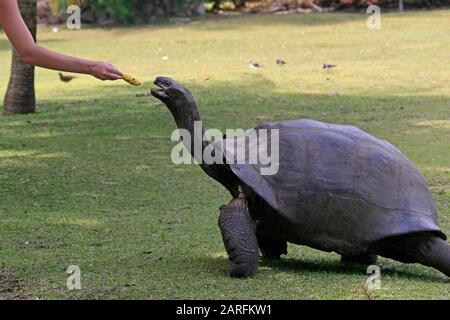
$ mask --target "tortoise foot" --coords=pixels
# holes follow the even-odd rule
[[[232,200],[229,204],[220,208],[220,212],[218,224],[221,231],[222,237],[230,262],[229,274],[233,277],[248,277],[254,274],[257,270],[259,262],[259,258],[258,245],[255,230],[255,224],[247,210],[245,200],[238,198]]]

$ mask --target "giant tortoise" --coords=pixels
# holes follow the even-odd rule
[[[205,172],[224,186],[231,194],[233,198],[229,204],[220,207],[219,225],[224,243],[230,262],[230,275],[238,277],[250,276],[258,269],[259,251],[265,257],[278,259],[282,254],[287,254],[287,242],[303,245],[329,252],[333,251],[341,255],[341,260],[370,264],[374,263],[379,255],[407,263],[418,263],[432,267],[450,276],[450,246],[439,226],[435,203],[424,179],[415,167],[396,147],[353,126],[333,124],[304,119],[261,124],[254,131],[278,129],[279,167],[277,173],[270,175],[261,175],[261,163],[230,162],[227,145],[238,143],[239,137],[226,137],[219,143],[215,143],[214,150],[222,152],[227,161],[206,164],[194,151],[195,139],[185,140],[185,144]],[[167,105],[178,127],[194,135],[194,123],[200,120],[197,104],[189,90],[172,79],[165,77],[157,77],[154,83],[158,88],[152,89],[151,94]],[[211,145],[206,138],[201,145],[203,151]],[[271,139],[266,139],[265,145],[257,146],[270,149]]]

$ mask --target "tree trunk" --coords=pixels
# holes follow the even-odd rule
[[[15,49],[13,48],[12,58],[11,73],[8,87],[4,102],[4,114],[26,114],[35,112],[35,100],[34,77],[34,66],[25,64]],[[34,39],[36,40],[36,0],[19,0],[18,2],[20,11],[23,18]]]

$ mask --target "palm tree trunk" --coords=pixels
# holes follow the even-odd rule
[[[11,73],[8,87],[4,102],[4,114],[26,114],[35,112],[35,100],[34,77],[34,66],[25,64],[15,49],[13,48],[12,58]],[[23,18],[34,39],[36,40],[36,0],[19,0],[18,2],[20,11]]]

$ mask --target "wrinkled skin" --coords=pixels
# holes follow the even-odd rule
[[[228,205],[220,207],[220,213],[218,222],[224,243],[230,262],[230,275],[234,277],[246,277],[251,275],[257,270],[259,261],[258,242],[256,235],[256,225],[249,213],[246,206],[246,200],[242,198],[235,198]]]
[[[265,124],[256,128],[280,128],[280,172],[272,176],[261,176],[254,165],[203,164],[201,159],[196,159],[207,174],[225,187],[233,198],[229,204],[220,208],[219,226],[230,261],[230,275],[237,277],[251,276],[258,268],[258,247],[264,257],[279,259],[281,254],[287,254],[287,242],[305,245],[324,251],[334,251],[340,253],[344,263],[353,262],[367,264],[373,264],[379,255],[407,263],[418,263],[435,268],[450,277],[450,247],[438,225],[434,203],[428,188],[419,172],[395,147],[352,126],[341,126],[309,120],[297,120]],[[194,123],[200,120],[197,105],[190,91],[170,78],[158,77],[154,83],[158,88],[152,89],[152,95],[167,105],[179,129],[188,130],[194,138]],[[191,145],[186,145],[194,158],[194,139],[191,139]],[[203,150],[211,145],[205,138],[202,142]]]

